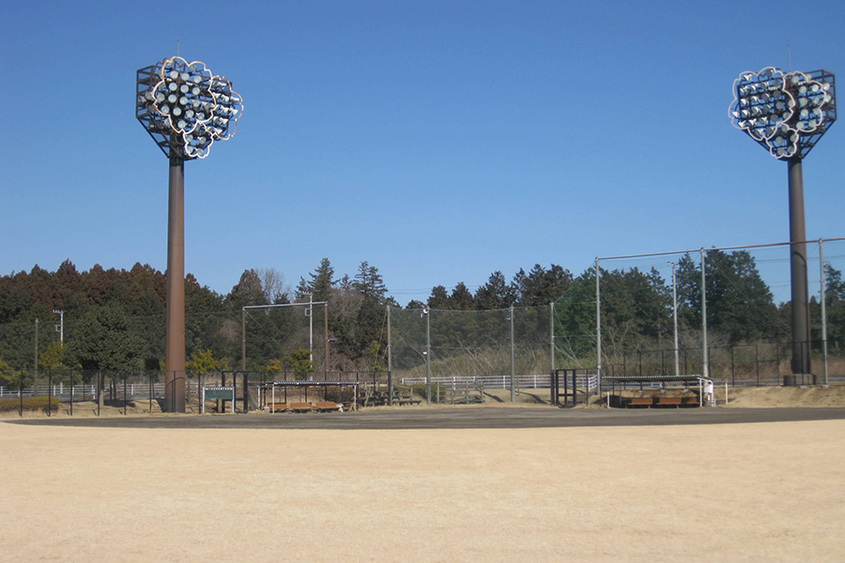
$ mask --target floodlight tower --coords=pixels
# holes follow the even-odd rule
[[[243,107],[241,96],[233,90],[231,82],[224,77],[215,75],[200,61],[188,62],[181,57],[175,56],[138,70],[136,82],[136,116],[169,161],[168,251],[167,264],[167,303],[165,381],[165,412],[185,412],[185,296],[184,273],[184,161],[206,158],[214,141],[228,139],[234,135]]]
[[[806,240],[802,169],[802,161],[836,119],[835,84],[834,75],[828,71],[820,70],[805,73],[796,71],[785,72],[774,67],[767,67],[758,72],[744,72],[733,82],[734,98],[729,111],[733,124],[770,152],[773,157],[787,162],[790,224],[792,322],[792,374],[810,374],[810,343]]]

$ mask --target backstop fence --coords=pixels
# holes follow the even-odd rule
[[[615,257],[597,258],[592,281],[595,285],[594,358],[602,373],[610,375],[673,375],[699,374],[737,384],[769,385],[792,384],[820,384],[845,376],[845,286],[841,278],[845,262],[845,238],[808,241],[806,271],[809,289],[807,340],[793,341],[791,322],[791,247],[790,243],[692,250]],[[795,353],[810,354],[810,373],[795,373],[791,366]]]

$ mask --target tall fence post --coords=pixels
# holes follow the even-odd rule
[[[393,377],[392,354],[392,344],[391,321],[391,307],[389,303],[386,307],[387,327],[387,387],[388,397],[387,402],[388,406],[393,406]]]
[[[554,302],[552,302],[548,305],[550,305],[550,368],[551,372],[554,372],[555,368],[555,319]]]
[[[821,316],[821,329],[822,349],[823,371],[823,385],[828,387],[828,352],[827,333],[826,302],[826,281],[824,257],[824,250],[823,239],[819,239],[820,273],[820,294]]]
[[[427,404],[431,404],[431,359],[430,320],[431,310],[428,306],[424,308],[424,313],[426,320],[426,354],[425,358],[426,362],[426,400]]]
[[[597,392],[600,396],[602,383],[602,343],[601,320],[601,304],[600,281],[600,259],[597,257],[595,261],[596,289],[596,332],[597,344],[596,348],[597,360]]]
[[[510,401],[515,402],[515,351],[514,328],[514,307],[512,304],[510,307],[510,378]]]
[[[709,364],[707,334],[707,309],[706,304],[707,300],[706,295],[706,250],[701,247],[701,295],[702,333],[702,376],[709,379]]]

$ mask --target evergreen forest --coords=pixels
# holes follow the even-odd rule
[[[277,269],[246,269],[226,295],[214,292],[189,273],[186,277],[186,350],[189,373],[242,369],[245,346],[247,371],[291,372],[301,377],[314,370],[350,370],[376,372],[386,369],[388,305],[393,313],[395,355],[406,355],[410,366],[421,364],[422,311],[441,321],[431,343],[441,357],[482,354],[484,349],[505,346],[507,322],[518,321],[520,334],[540,348],[548,341],[550,304],[554,304],[554,327],[561,361],[589,365],[595,346],[595,269],[575,275],[558,264],[521,269],[509,277],[496,270],[483,285],[472,289],[462,282],[453,287],[434,286],[427,300],[398,303],[391,295],[377,267],[363,261],[353,275],[336,273],[329,259],[325,258],[293,287]],[[80,272],[69,259],[52,272],[35,265],[30,271],[0,276],[0,386],[14,386],[14,375],[34,369],[62,370],[154,371],[163,369],[165,339],[166,275],[148,265],[136,264],[129,270],[105,269],[98,265]],[[790,338],[790,303],[776,303],[749,252],[712,250],[708,252],[706,290],[709,339],[719,344],[730,345],[767,342],[787,342]],[[674,321],[673,283],[655,271],[602,269],[602,329],[608,357],[637,351],[671,347]],[[677,318],[683,338],[697,339],[701,326],[701,271],[688,254],[676,261]],[[827,338],[834,346],[845,341],[845,285],[840,271],[826,264]],[[818,298],[811,299],[812,339],[820,339]]]

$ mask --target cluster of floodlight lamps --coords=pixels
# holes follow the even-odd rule
[[[758,72],[743,72],[734,82],[734,99],[729,111],[733,124],[770,152],[776,158],[782,160],[805,157],[836,118],[834,74],[821,70],[806,73],[796,71],[786,72],[774,67],[767,67]]]
[[[233,136],[243,109],[242,99],[225,77],[213,75],[202,61],[188,62],[178,55],[137,71],[136,116],[166,155],[187,160],[206,157],[214,140],[228,140]]]

